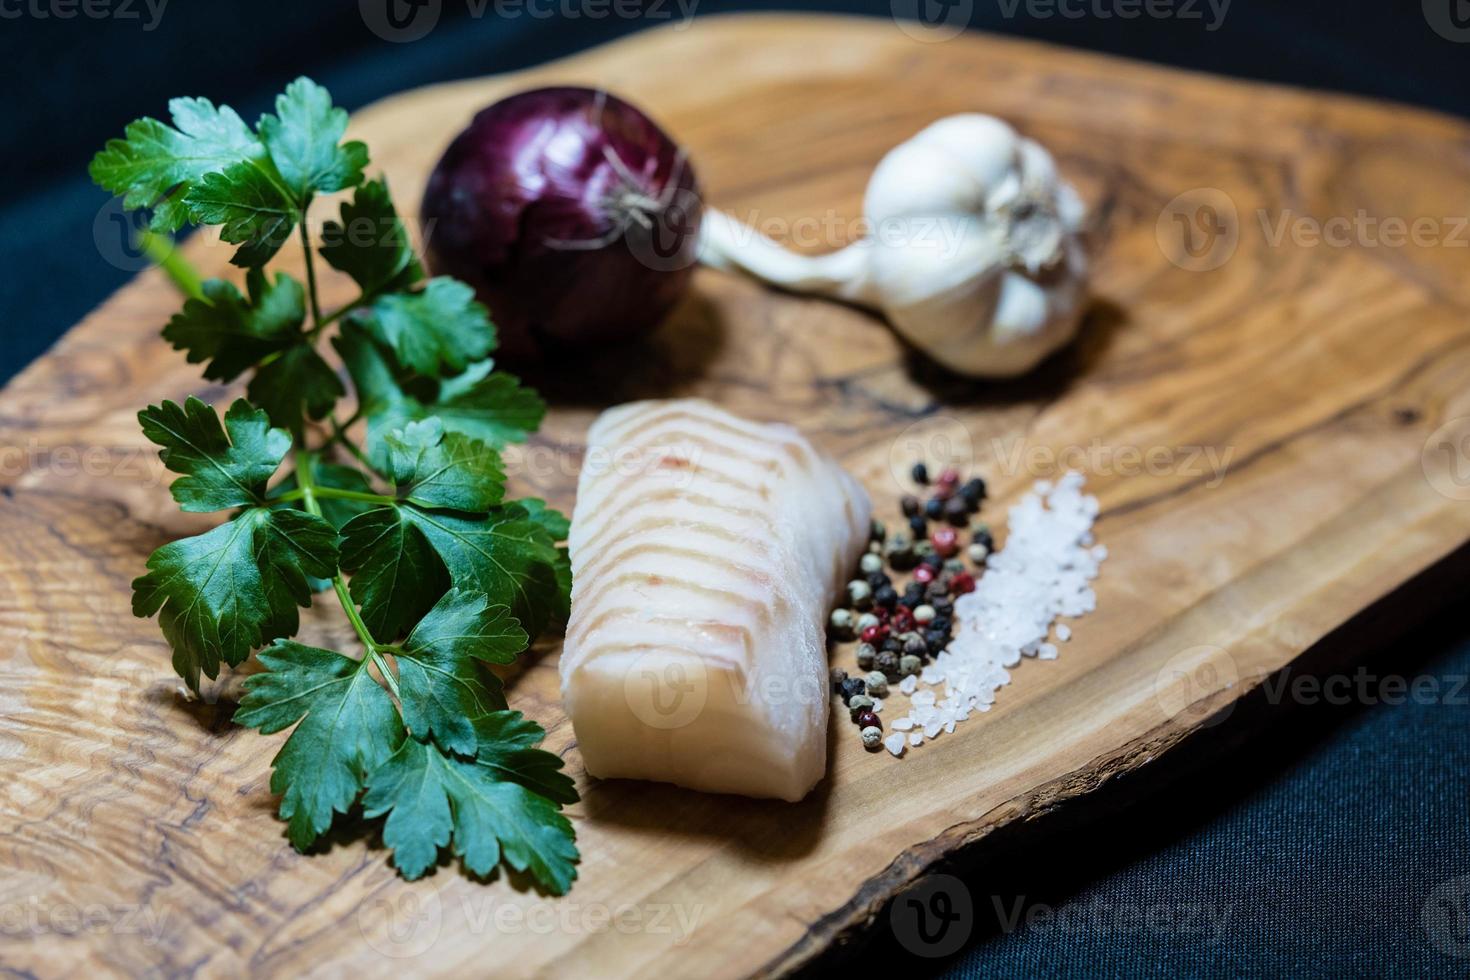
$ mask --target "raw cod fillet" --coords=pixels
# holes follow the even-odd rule
[[[790,426],[750,423],[701,400],[633,402],[604,412],[591,426],[569,540],[573,574],[572,611],[560,665],[561,691],[589,774],[659,780],[699,790],[799,801],[825,774],[829,701],[825,633],[827,613],[868,539],[871,504],[861,485]]]

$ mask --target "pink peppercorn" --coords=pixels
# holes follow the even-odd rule
[[[870,727],[881,728],[882,726],[877,714],[870,709],[861,711],[856,717],[855,721],[859,728],[866,728]]]
[[[887,637],[889,631],[887,626],[881,624],[867,627],[861,632],[861,640],[866,643],[873,644],[877,644],[883,639]]]
[[[973,592],[975,588],[975,582],[973,576],[968,572],[961,572],[954,574],[950,581],[950,592],[955,595],[966,594]]]
[[[899,633],[907,632],[913,629],[915,622],[912,611],[907,607],[899,606],[892,615],[890,622],[891,631]]]
[[[952,488],[958,484],[960,476],[956,469],[951,468],[947,468],[940,475],[938,481],[941,485],[947,486]]]
[[[959,540],[956,530],[948,527],[934,529],[930,536],[930,541],[936,553],[944,558],[951,558],[958,552]]]
[[[914,570],[914,581],[923,584],[927,584],[933,581],[936,573],[932,567],[926,564],[921,564]]]

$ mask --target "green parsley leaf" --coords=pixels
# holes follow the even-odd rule
[[[346,324],[335,343],[347,366],[368,420],[368,445],[381,445],[386,434],[413,421],[432,417],[440,419],[448,431],[459,432],[496,449],[523,440],[540,425],[547,406],[534,391],[522,387],[513,376],[493,371],[493,362],[483,361],[441,384],[413,376],[358,326]]]
[[[505,477],[498,454],[481,443],[457,433],[445,433],[443,425],[437,418],[412,423],[386,435],[388,474],[398,487],[400,495],[410,502],[429,508],[445,508],[471,512],[485,512],[499,504],[503,496]]]
[[[543,632],[559,609],[559,586],[555,570],[557,551],[548,533],[518,505],[508,505],[479,518],[444,512],[429,512],[409,505],[400,509],[405,518],[422,532],[447,567],[455,587],[481,591],[500,601],[508,601],[517,620],[533,638]]]
[[[299,343],[261,365],[247,387],[247,394],[250,400],[268,412],[273,422],[295,433],[302,433],[305,417],[321,419],[331,412],[338,399],[346,392],[337,374],[309,343]]]
[[[288,239],[300,218],[296,204],[287,197],[273,168],[255,161],[232,164],[221,172],[204,174],[187,192],[185,202],[195,223],[221,225],[220,236],[225,242],[241,246],[231,260],[232,264],[243,267],[258,267],[268,262]]]
[[[162,335],[177,349],[186,351],[190,364],[209,360],[204,377],[228,383],[269,355],[301,342],[305,314],[305,292],[300,282],[281,272],[272,283],[261,269],[251,269],[247,275],[247,298],[230,282],[213,278],[202,283],[205,299],[190,298],[165,327]]]
[[[229,408],[223,428],[213,408],[191,396],[182,407],[169,400],[138,413],[144,436],[162,448],[158,456],[169,470],[185,475],[174,481],[169,489],[185,512],[208,512],[262,503],[267,483],[291,448],[292,440],[285,431],[271,428],[266,414],[251,407],[245,400],[238,400]]]
[[[565,515],[547,505],[545,501],[537,498],[525,498],[516,502],[528,512],[531,518],[543,527],[555,542],[565,541],[570,532],[570,521]],[[570,597],[573,579],[568,547],[559,545],[556,550],[557,558],[554,567],[558,589],[553,614],[553,622],[564,624],[570,617]]]
[[[235,722],[270,734],[297,726],[273,761],[271,791],[282,796],[279,813],[288,823],[288,835],[294,846],[303,851],[330,827],[336,813],[346,813],[360,793],[370,773],[388,759],[404,738],[403,726],[391,698],[371,676],[363,663],[334,652],[281,640],[258,656],[268,671],[245,679],[246,693],[234,717]]]
[[[572,804],[579,800],[573,780],[563,772],[563,760],[554,753],[536,750],[545,734],[541,726],[513,711],[501,711],[476,719],[475,726],[478,743],[475,759],[478,764],[497,770],[502,778],[521,784],[542,796],[562,804]]]
[[[414,293],[393,293],[380,297],[361,318],[375,338],[392,351],[400,363],[419,374],[432,377],[462,372],[469,364],[485,357],[495,346],[494,328],[485,307],[474,298],[474,291],[464,283],[444,276],[429,280],[422,290]]]
[[[148,573],[133,582],[133,613],[143,619],[159,613],[161,629],[172,647],[174,669],[196,691],[201,673],[215,679],[221,661],[236,667],[256,648],[273,638],[294,633],[299,625],[296,607],[310,605],[311,592],[308,577],[327,578],[336,573],[336,531],[323,520],[299,511],[252,507],[241,512],[232,520],[201,535],[178,540],[158,548],[147,561]]]
[[[169,103],[173,126],[145,117],[127,125],[124,139],[111,139],[90,164],[90,177],[110,193],[122,195],[127,209],[154,208],[150,228],[159,233],[175,232],[192,218],[183,201],[185,192],[205,174],[219,172],[243,160],[264,158],[266,150],[238,115],[228,107],[215,107],[208,99],[179,97]]]
[[[405,724],[417,739],[434,741],[447,750],[473,757],[478,747],[475,719],[506,707],[501,680],[480,665],[485,663],[508,664],[529,645],[528,637],[504,606],[492,606],[485,594],[453,590],[448,592],[410,634],[401,647],[393,650],[398,666],[399,691]]]
[[[557,804],[516,782],[503,780],[498,769],[444,754],[435,747],[407,738],[390,759],[371,774],[363,803],[369,817],[388,815],[383,832],[384,843],[394,850],[394,862],[406,879],[418,878],[436,862],[440,847],[451,844],[471,873],[485,877],[503,860],[516,871],[528,871],[549,893],[565,894],[575,877],[578,858],[571,824],[560,812]]]
[[[448,571],[422,532],[405,519],[401,510],[395,507],[378,507],[356,516],[342,528],[341,567],[351,575],[349,586],[351,597],[359,605],[362,618],[374,636],[382,640],[402,636],[409,626],[429,610],[450,586]]]
[[[353,575],[349,587],[374,635],[395,636],[433,605],[449,586],[485,593],[498,602],[506,602],[522,627],[534,638],[559,616],[567,600],[556,568],[561,558],[551,536],[518,505],[507,505],[482,516],[427,509],[410,503],[373,509],[353,519],[342,530],[342,567]]]
[[[260,137],[286,186],[295,193],[297,205],[304,206],[314,192],[335,192],[361,183],[368,157],[367,147],[359,141],[338,145],[348,125],[348,112],[334,106],[328,90],[303,76],[292,82],[276,100],[276,115],[263,115],[258,124]]]
[[[381,292],[406,289],[423,279],[424,271],[415,254],[407,231],[399,218],[389,194],[386,179],[367,182],[358,187],[351,202],[344,201],[340,208],[341,222],[328,221],[324,226],[320,254],[334,268],[349,275],[358,285],[365,296],[374,296]]]

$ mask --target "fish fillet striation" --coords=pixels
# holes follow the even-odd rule
[[[871,507],[866,491],[837,464],[789,426],[748,422],[700,399],[634,402],[607,411],[592,424],[569,539],[573,574],[572,611],[560,665],[562,694],[587,770],[596,777],[654,779],[706,791],[799,801],[825,774],[829,701],[825,633],[826,615],[867,541]]]

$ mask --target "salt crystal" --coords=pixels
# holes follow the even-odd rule
[[[900,693],[907,695],[912,695],[917,688],[918,678],[914,675],[908,675],[900,682],[899,689]]]
[[[893,721],[891,727],[897,731],[908,731],[914,728],[915,723],[911,717],[903,717]]]
[[[873,704],[870,709],[875,713],[881,713],[883,709],[883,699],[873,698]]]
[[[1037,650],[1037,656],[1039,660],[1055,660],[1058,656],[1058,650],[1056,646],[1050,643],[1042,643]]]
[[[908,737],[908,744],[912,746],[916,747],[922,744],[924,740],[924,735],[919,732],[913,732]]]
[[[929,706],[935,704],[936,696],[933,691],[918,691],[911,698],[913,705]]]
[[[905,738],[902,734],[896,733],[890,735],[884,739],[883,745],[890,753],[896,757],[901,756],[904,750],[905,744]]]
[[[1065,624],[1058,624],[1055,629],[1056,637],[1060,642],[1066,642],[1070,640],[1072,633],[1071,628]]]

